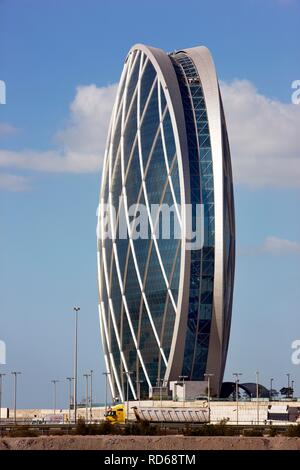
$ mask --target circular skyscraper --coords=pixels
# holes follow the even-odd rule
[[[98,219],[98,270],[100,323],[106,365],[113,397],[125,400],[127,383],[132,399],[151,396],[153,387],[165,385],[182,377],[186,380],[200,382],[205,380],[204,373],[212,373],[211,385],[213,394],[219,393],[224,372],[230,329],[234,273],[235,247],[234,209],[230,155],[224,114],[215,70],[209,51],[203,46],[167,54],[161,50],[136,44],[130,51],[125,62],[111,119],[104,162]]]

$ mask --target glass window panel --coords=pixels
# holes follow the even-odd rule
[[[130,252],[128,262],[125,291],[126,291],[126,298],[131,320],[136,336],[138,331],[139,314],[141,299],[141,292],[132,255],[131,250]]]
[[[175,145],[174,134],[173,130],[170,116],[169,111],[167,111],[163,121],[163,126],[165,139],[167,155],[168,161],[170,166],[173,160],[175,153],[176,149]]]
[[[152,64],[148,61],[146,66],[145,67],[142,78],[141,82],[140,103],[141,115],[142,115],[144,108],[145,105],[149,95],[151,88],[156,77],[156,73],[154,68]]]
[[[140,336],[140,341],[139,345],[142,357],[149,377],[152,384],[155,384],[158,374],[158,365],[160,352],[158,347],[146,309],[143,304],[142,312],[142,316],[141,320],[142,322],[142,326]]]
[[[164,156],[161,137],[159,134],[147,169],[146,178],[146,185],[149,203],[151,208],[151,204],[160,204],[161,199],[162,195],[162,190],[167,180],[167,173],[165,165]]]
[[[139,53],[139,57],[136,58],[134,66],[133,66],[131,74],[128,85],[127,91],[126,110],[126,114],[127,112],[134,94],[136,91],[138,78],[140,65],[140,55]]]
[[[133,101],[133,104],[128,117],[126,121],[125,127],[124,138],[124,167],[126,170],[131,153],[135,138],[136,138],[137,128],[137,98],[135,97]]]
[[[152,93],[151,98],[144,115],[141,125],[141,143],[142,151],[144,166],[145,166],[149,156],[150,151],[152,147],[159,125],[158,95],[157,88],[157,84],[156,84]]]
[[[166,285],[164,280],[159,262],[154,246],[152,249],[150,261],[148,268],[148,272],[146,284],[145,288],[145,292],[148,303],[151,313],[158,335],[160,335],[162,323],[164,308],[166,301],[167,290]]]

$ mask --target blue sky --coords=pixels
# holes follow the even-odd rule
[[[58,392],[60,406],[66,405],[67,387],[64,378],[72,373],[73,305],[80,304],[80,399],[84,394],[83,374],[88,369],[95,369],[95,393],[97,402],[104,399],[103,363],[97,315],[95,216],[98,196],[106,126],[125,55],[133,44],[142,42],[168,51],[203,44],[211,49],[222,85],[222,89],[231,142],[235,189],[238,255],[231,340],[226,373],[229,380],[233,371],[242,371],[244,381],[255,381],[255,371],[259,368],[262,382],[267,385],[273,376],[275,389],[286,384],[286,373],[290,372],[295,380],[296,390],[300,394],[300,367],[291,363],[291,342],[300,338],[299,306],[300,244],[299,203],[300,175],[300,106],[291,103],[291,83],[300,78],[299,41],[300,2],[296,0],[257,0],[197,1],[183,2],[167,0],[162,2],[69,0],[60,1],[0,0],[0,79],[5,81],[7,89],[6,105],[0,105],[0,218],[1,222],[0,309],[0,338],[7,344],[7,364],[0,369],[10,375],[11,370],[21,370],[19,405],[25,407],[51,405],[51,379],[59,379]],[[4,399],[9,407],[12,401],[12,379],[8,375],[5,379]]]

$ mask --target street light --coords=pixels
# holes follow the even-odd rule
[[[74,377],[68,377],[66,378],[69,383],[69,424],[71,421],[71,406],[72,398],[71,394],[72,382],[74,379]]]
[[[179,378],[179,380],[181,380],[183,384],[183,408],[185,404],[186,393],[185,392],[185,379],[188,379],[188,376],[184,375],[180,375]]]
[[[1,419],[2,419],[1,415],[2,407],[2,378],[7,374],[3,373],[0,373],[0,422],[1,424]]]
[[[293,399],[294,391],[294,380],[292,380],[291,383],[291,395]]]
[[[269,398],[271,402],[272,399],[273,384],[274,379],[272,377],[270,380],[270,389]]]
[[[141,391],[140,388],[141,384],[145,381],[142,380],[136,380],[138,394],[139,408],[140,406]]]
[[[257,425],[259,425],[259,371],[256,371],[256,393],[257,409]]]
[[[93,370],[90,370],[90,422],[92,422],[93,412],[92,410],[93,406]]]
[[[157,386],[159,387],[160,393],[160,407],[162,407],[162,391],[163,383],[163,379],[162,379],[158,377],[157,380]]]
[[[54,386],[54,393],[53,400],[53,404],[54,416],[56,413],[56,384],[60,381],[58,380],[51,380],[51,382]]]
[[[105,413],[107,413],[107,397],[108,381],[108,375],[110,375],[110,372],[102,372],[102,375],[105,375]]]
[[[243,373],[233,373],[233,377],[234,376],[236,380],[235,381],[235,386],[236,404],[236,423],[238,426],[238,415],[239,399],[238,388],[239,380],[239,376],[243,375],[241,374]]]
[[[77,420],[77,379],[78,359],[78,312],[80,311],[80,307],[78,306],[74,306],[73,309],[75,313],[75,326],[74,357],[74,421],[76,424]]]
[[[288,389],[288,392],[287,397],[290,398],[290,373],[285,374],[287,375],[288,381],[288,387],[287,385]]]
[[[210,378],[215,375],[212,373],[206,373],[205,372],[204,377],[207,377],[207,399],[208,403],[209,417],[209,423],[211,419],[210,401]]]
[[[126,397],[127,395],[127,418],[126,420],[128,423],[129,419],[129,377],[134,373],[131,371],[123,371],[123,374],[126,374],[127,380]]]
[[[86,379],[86,423],[88,420],[88,405],[89,397],[88,392],[89,392],[88,388],[89,380],[88,380],[90,376],[89,374],[83,374],[83,377],[87,378]]]
[[[21,372],[18,372],[14,371],[10,373],[14,376],[14,421],[16,425],[16,418],[17,400],[17,376],[21,374]]]

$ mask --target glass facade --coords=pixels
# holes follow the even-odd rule
[[[110,358],[118,375],[122,389],[115,392],[125,396],[128,376],[131,387],[131,396],[137,393],[137,382],[142,396],[149,394],[149,384],[154,385],[164,377],[172,340],[172,333],[176,313],[175,309],[179,286],[180,268],[181,242],[173,237],[167,240],[159,239],[154,243],[149,220],[149,235],[146,239],[138,238],[134,240],[115,238],[115,240],[106,239],[103,244],[106,256],[107,283],[104,275],[101,282],[103,313],[108,326],[109,337],[107,349],[113,353]],[[107,169],[103,181],[103,203],[112,202],[115,208],[119,206],[119,197],[126,195],[125,211],[134,204],[142,204],[150,209],[152,204],[180,204],[180,192],[175,141],[168,108],[162,87],[151,61],[141,51],[135,51],[129,57],[115,108],[115,121],[112,125],[113,130],[108,147],[109,151],[106,163]],[[122,301],[122,286],[124,286],[128,316]],[[174,174],[174,181],[174,200],[170,187]],[[117,387],[115,376],[111,376],[115,390]],[[157,221],[151,219],[153,230]],[[103,258],[101,270],[105,271]],[[117,233],[119,220],[117,215]]]
[[[200,71],[185,51],[164,56],[173,80],[170,89],[164,71],[150,48],[138,46],[130,51],[125,63],[113,112],[108,139],[102,179],[100,203],[113,205],[115,212],[100,210],[98,222],[98,267],[100,323],[107,370],[113,396],[125,400],[128,386],[131,398],[148,397],[153,387],[178,378],[170,376],[171,360],[183,364],[179,372],[190,380],[203,380],[207,365],[212,318],[214,314],[215,264],[215,205],[213,159],[208,114]],[[225,279],[223,287],[224,321],[224,349],[222,359],[225,365],[228,343],[231,315],[234,267],[234,222],[232,180],[229,148],[223,109],[221,115],[224,156],[224,265]],[[182,237],[175,236],[174,223],[182,229],[181,206],[188,199],[194,208],[196,204],[204,204],[204,246],[200,249],[191,250],[188,265],[185,260]],[[158,228],[161,220],[151,209],[155,204],[160,210],[165,206],[173,208],[169,236],[165,239]],[[139,209],[133,204],[142,204],[148,219],[147,233],[135,238],[132,233],[139,230],[138,221]],[[180,336],[184,344],[182,357],[175,358],[178,318],[185,315],[186,325]],[[184,128],[178,133],[176,112],[172,106],[176,100],[184,118]],[[188,302],[182,311],[183,278],[188,278]],[[185,132],[188,152],[182,153],[181,136]],[[126,238],[120,236],[125,219],[127,234]],[[111,237],[103,237],[103,226],[109,229]],[[174,81],[178,92],[174,94]]]
[[[226,358],[228,349],[230,330],[231,316],[233,297],[234,274],[235,266],[235,229],[234,208],[233,189],[232,174],[230,152],[224,112],[220,95],[221,109],[222,137],[223,155],[224,166],[223,177],[223,182],[224,194],[223,198],[224,204],[224,258],[223,262],[224,276],[223,291],[224,313],[224,328],[222,364],[223,370],[225,369]]]
[[[210,328],[212,315],[213,301],[214,259],[214,196],[212,158],[207,112],[200,78],[195,66],[187,54],[181,52],[173,55],[172,59],[178,80],[183,104],[188,136],[188,154],[190,173],[190,198],[192,205],[204,204],[204,245],[202,249],[191,251],[190,282],[187,329],[182,374],[192,380],[204,380],[209,343]]]

